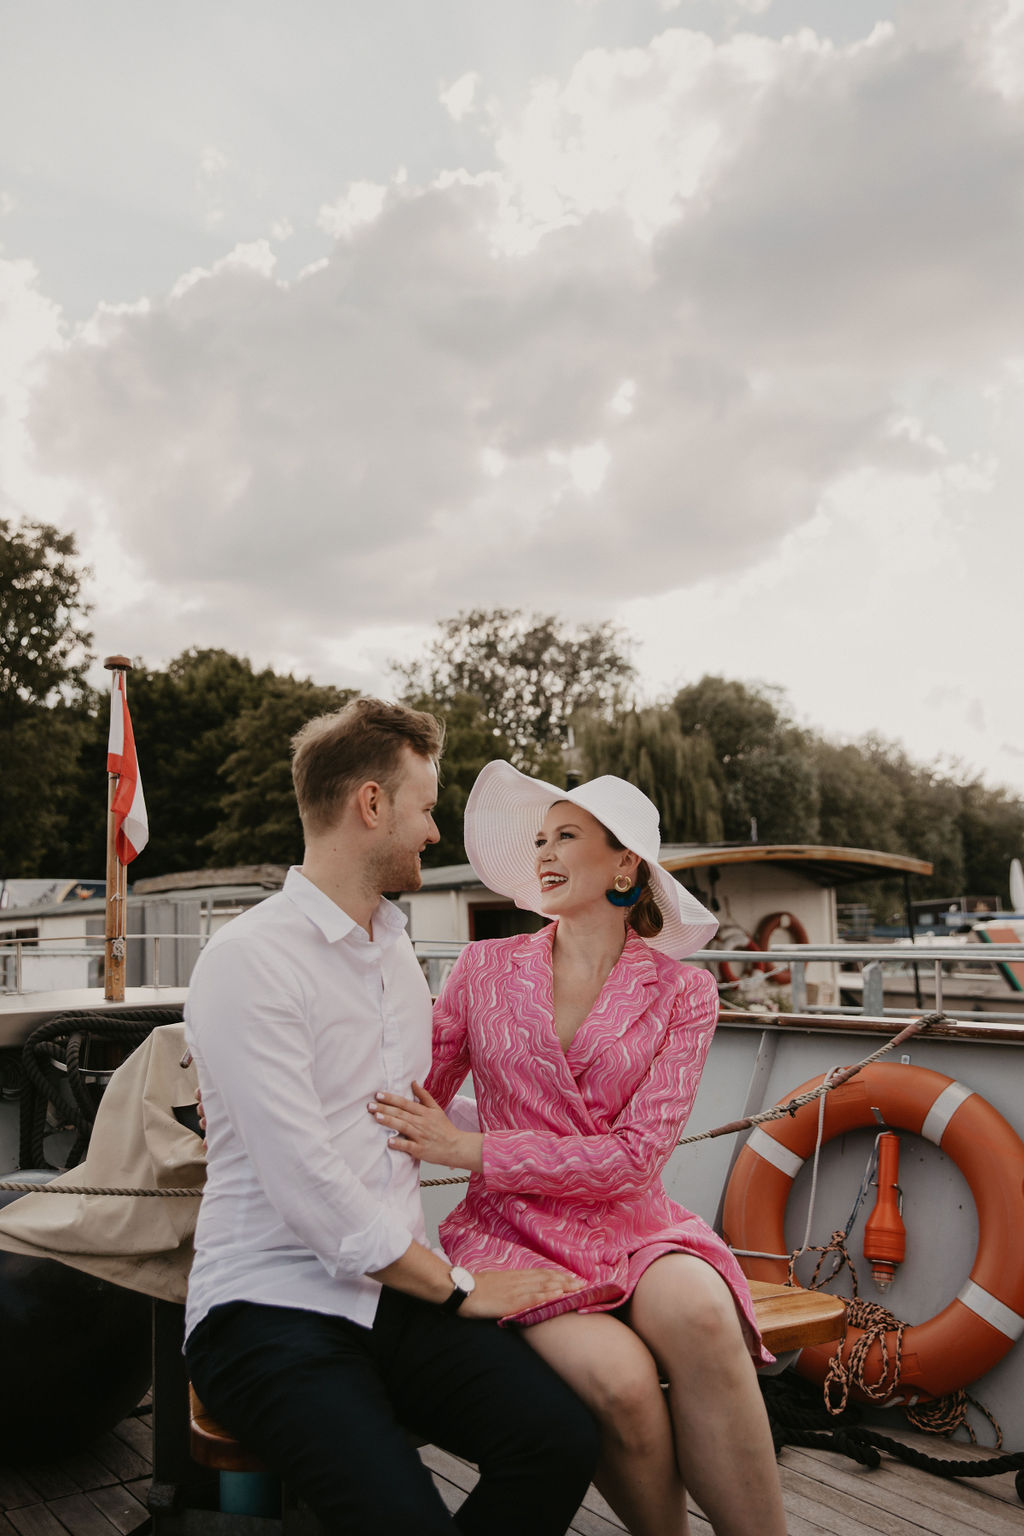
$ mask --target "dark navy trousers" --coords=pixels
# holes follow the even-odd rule
[[[203,1403],[226,1428],[286,1479],[337,1536],[559,1536],[567,1529],[593,1474],[598,1446],[596,1425],[578,1398],[515,1332],[485,1321],[466,1320],[384,1287],[372,1328],[309,1311],[235,1302],[215,1307],[190,1334],[185,1351],[190,1377]],[[480,1466],[480,1481],[456,1513],[449,1514],[404,1429]]]

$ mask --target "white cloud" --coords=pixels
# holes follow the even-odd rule
[[[336,239],[348,238],[360,227],[377,219],[382,211],[389,190],[386,186],[366,181],[358,181],[350,184],[344,193],[332,204],[325,204],[320,208],[317,218],[317,226]]]
[[[480,81],[480,75],[474,71],[464,74],[440,92],[439,100],[454,121],[460,122],[475,109],[475,100]]]
[[[939,3],[842,46],[805,29],[779,40],[740,31],[719,42],[692,29],[669,28],[644,47],[589,49],[563,77],[535,78],[514,114],[466,74],[441,93],[448,115],[475,125],[494,160],[484,171],[455,167],[427,187],[404,179],[351,181],[318,214],[333,249],[284,281],[270,239],[250,241],[185,273],[163,298],[103,311],[70,340],[45,306],[35,314],[51,362],[30,420],[40,465],[77,490],[76,516],[97,541],[115,541],[145,601],[133,608],[144,650],[213,642],[296,666],[371,669],[375,633],[404,634],[469,604],[544,607],[577,618],[620,612],[647,637],[647,668],[666,686],[701,669],[756,676],[769,666],[824,726],[854,735],[872,726],[1009,765],[1017,748],[972,655],[933,638],[951,621],[966,633],[1012,610],[1022,550],[1015,496],[1024,464],[1014,438],[1022,401],[1024,98],[993,78],[992,59],[1016,48],[1009,11],[979,0],[966,26]],[[235,169],[213,145],[200,170],[211,198]],[[938,685],[956,690],[944,710],[925,702]]]

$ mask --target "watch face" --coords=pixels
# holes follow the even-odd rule
[[[475,1278],[471,1272],[460,1266],[453,1266],[450,1272],[451,1282],[461,1290],[468,1293],[475,1289]]]

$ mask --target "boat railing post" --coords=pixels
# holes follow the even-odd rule
[[[792,1008],[795,1013],[803,1013],[807,1011],[808,1003],[808,998],[806,972],[806,962],[802,960],[792,960],[791,967],[791,998]]]
[[[882,1016],[884,1012],[884,999],[883,976],[881,962],[876,959],[865,964],[862,971],[863,979],[862,1012],[869,1016]]]
[[[152,940],[153,944],[152,967],[153,971],[152,984],[154,988],[160,987],[160,957],[161,935],[155,934]]]
[[[433,955],[428,957],[427,964],[427,978],[431,997],[436,998],[441,990],[441,970],[442,962],[441,957]]]
[[[935,993],[934,1002],[934,1008],[936,1012],[943,1012],[942,961],[936,960],[934,964],[934,989]]]
[[[15,941],[15,991],[20,994],[23,989],[23,971],[22,966],[23,942],[19,939]]]

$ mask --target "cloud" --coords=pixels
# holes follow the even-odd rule
[[[474,71],[464,74],[440,92],[440,102],[455,122],[460,122],[475,109],[475,100],[480,81],[480,75]]]
[[[227,643],[260,656],[338,660],[349,636],[370,656],[376,627],[407,631],[464,606],[510,604],[593,618],[633,604],[686,604],[715,621],[701,594],[748,591],[754,608],[723,604],[744,634],[763,594],[788,601],[778,552],[798,550],[809,580],[824,581],[816,538],[872,570],[853,499],[881,497],[870,536],[897,553],[885,600],[905,599],[915,551],[892,532],[906,526],[961,563],[985,520],[1010,532],[1016,356],[1022,356],[1024,102],[992,68],[1010,47],[1001,8],[981,0],[958,31],[941,4],[842,47],[806,30],[781,39],[738,32],[719,44],[698,31],[669,27],[645,47],[589,50],[563,78],[534,80],[521,108],[476,107],[481,81],[464,75],[441,98],[492,153],[486,171],[454,168],[432,186],[355,181],[319,211],[332,250],[290,282],[280,276],[269,240],[255,240],[131,310],[105,311],[54,353],[30,420],[39,461],[75,486],[138,576],[166,594],[142,623],[171,651],[189,643]],[[215,188],[228,170],[218,150],[203,173]],[[836,605],[820,596],[822,624]]]

